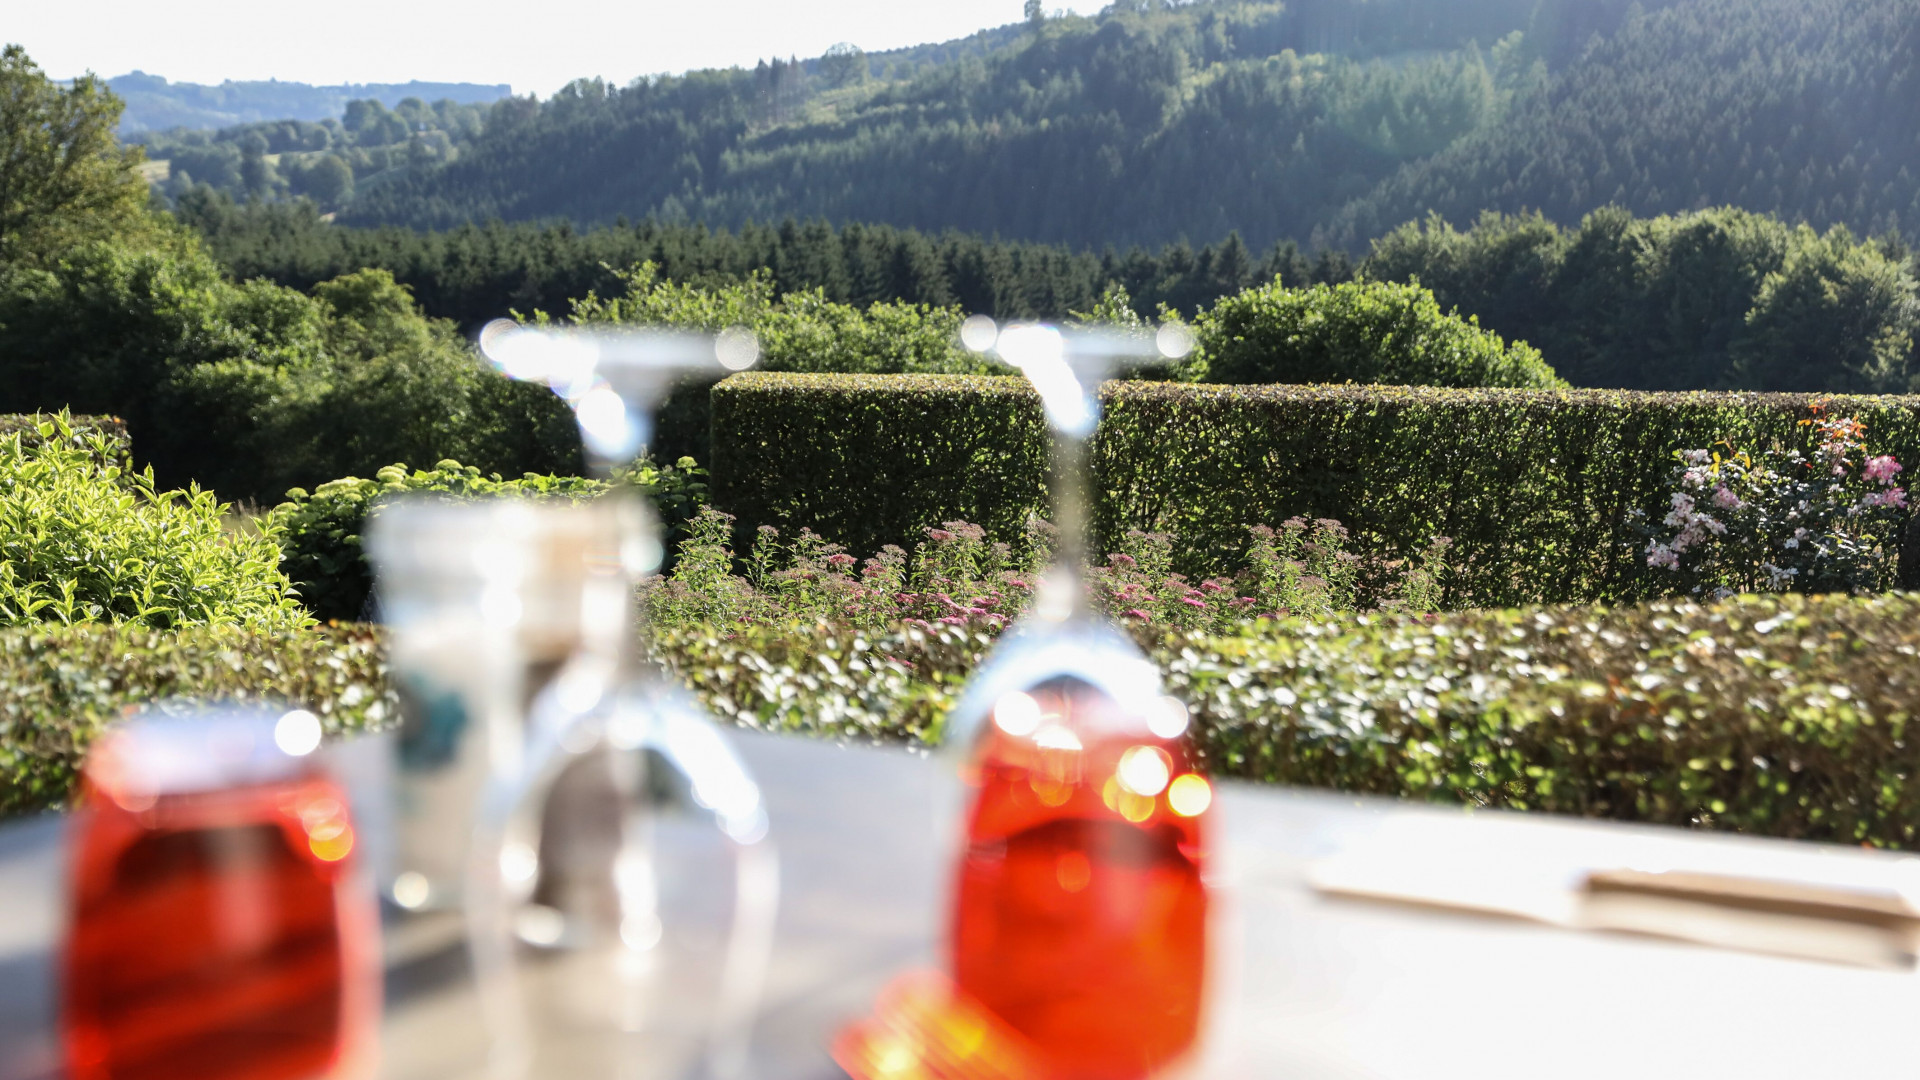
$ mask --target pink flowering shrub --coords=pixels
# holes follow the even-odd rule
[[[672,574],[643,587],[650,617],[658,624],[808,622],[861,626],[907,625],[968,627],[991,632],[1004,628],[1030,606],[1039,574],[1052,560],[1053,526],[1034,518],[1019,547],[987,541],[981,527],[958,520],[925,530],[926,539],[910,553],[891,544],[863,562],[805,528],[789,540],[773,527],[759,528],[741,575],[733,574],[732,517],[707,507],[691,520]],[[1346,530],[1338,521],[1292,519],[1278,528],[1253,527],[1246,568],[1238,574],[1193,581],[1172,569],[1174,538],[1164,533],[1129,531],[1116,551],[1088,570],[1088,585],[1094,605],[1123,623],[1225,632],[1254,619],[1297,615],[1319,618],[1364,607],[1424,614],[1438,609],[1446,541],[1440,539],[1415,559],[1370,563],[1345,551]]]
[[[1673,572],[1677,591],[1718,596],[1765,592],[1879,592],[1893,586],[1899,529],[1907,520],[1907,493],[1896,481],[1904,467],[1891,456],[1866,453],[1864,425],[1854,418],[1826,416],[1816,408],[1816,417],[1801,422],[1813,439],[1809,451],[1773,447],[1756,456],[1723,443],[1716,449],[1677,450],[1668,512],[1656,524],[1637,514],[1647,544],[1641,552],[1649,567]]]

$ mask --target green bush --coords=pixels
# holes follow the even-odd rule
[[[0,625],[93,621],[129,622],[164,629],[207,624],[236,624],[258,629],[297,627],[308,621],[279,566],[280,551],[270,533],[229,532],[222,524],[227,507],[206,490],[158,492],[151,471],[135,473],[116,463],[120,447],[105,433],[78,434],[64,415],[41,420],[31,441],[20,431],[0,438]]]
[[[434,492],[456,497],[516,495],[586,498],[605,490],[601,482],[584,478],[529,475],[521,479],[509,480],[445,459],[429,469],[410,470],[402,463],[381,468],[371,480],[350,476],[323,484],[311,492],[298,488],[288,491],[288,499],[266,515],[281,543],[287,572],[310,611],[319,619],[349,621],[363,617],[372,587],[372,573],[364,554],[361,535],[368,516],[380,498],[410,492]]]
[[[284,552],[286,570],[309,609],[320,619],[349,621],[363,617],[373,583],[360,538],[368,515],[382,497],[411,492],[432,492],[458,498],[508,495],[575,499],[592,498],[607,490],[606,482],[579,477],[531,474],[511,480],[445,459],[428,469],[410,470],[400,463],[382,468],[370,479],[347,477],[324,484],[310,492],[297,488],[266,517]],[[673,465],[658,465],[643,460],[621,474],[620,482],[634,484],[652,504],[669,536],[679,533],[705,499],[704,469],[685,457]]]
[[[1863,420],[1870,452],[1920,463],[1920,398],[1345,386],[1220,386],[1120,381],[1101,388],[1105,411],[1092,454],[1097,550],[1118,551],[1128,530],[1168,532],[1178,539],[1174,566],[1191,576],[1236,572],[1245,563],[1249,526],[1300,518],[1337,518],[1352,532],[1350,549],[1362,557],[1411,558],[1440,536],[1453,540],[1443,594],[1448,607],[1493,607],[1542,602],[1627,602],[1666,594],[1672,579],[1646,563],[1645,540],[1627,519],[1632,511],[1666,514],[1673,451],[1728,442],[1739,449],[1801,445],[1814,407]],[[983,525],[990,540],[1018,544],[1027,515],[1045,509],[1046,442],[1037,400],[1021,379],[746,374],[722,382],[713,392],[715,506],[738,516],[742,535],[761,525],[810,528],[860,553],[891,543],[910,548],[929,527],[957,518]],[[1920,560],[1912,553],[1901,560],[1901,583],[1913,588]]]
[[[317,712],[329,734],[381,726],[395,715],[396,702],[386,680],[384,654],[376,631],[365,627],[257,632],[231,628],[199,628],[178,632],[163,632],[122,625],[81,624],[76,626],[0,629],[0,789],[0,816],[64,807],[67,803],[81,758],[92,741],[105,727],[135,708],[167,698],[285,703]]]
[[[1227,384],[1352,382],[1397,385],[1552,388],[1566,385],[1529,345],[1518,341],[1508,344],[1500,336],[1480,328],[1477,321],[1443,313],[1430,292],[1417,285],[1361,281],[1288,290],[1278,281],[1222,299],[1197,320],[1197,377],[1202,381]]]
[[[1920,848],[1920,747],[1906,727],[1920,709],[1920,598],[1899,594],[1873,598],[1769,596],[1706,606],[1669,602],[1628,609],[1578,608],[1490,611],[1420,618],[1356,616],[1321,622],[1258,623],[1235,636],[1179,633],[1142,637],[1175,693],[1194,708],[1196,746],[1215,775],[1423,800],[1911,849]],[[811,624],[655,628],[654,651],[717,712],[750,727],[934,743],[968,673],[992,645],[981,627],[911,627],[879,632]]]

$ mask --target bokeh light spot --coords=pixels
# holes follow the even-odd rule
[[[1187,817],[1193,817],[1205,812],[1210,805],[1212,798],[1211,786],[1205,778],[1197,774],[1188,773],[1173,780],[1167,795],[1168,803],[1175,813]]]
[[[1172,773],[1172,760],[1165,750],[1150,746],[1135,746],[1122,753],[1116,774],[1121,786],[1133,794],[1150,797],[1157,795],[1166,788]]]

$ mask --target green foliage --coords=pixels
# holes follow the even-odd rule
[[[577,436],[563,406],[544,390],[506,383],[482,369],[448,324],[426,319],[387,272],[367,269],[321,284],[313,298],[263,281],[232,284],[190,234],[164,230],[156,241],[103,241],[72,248],[45,268],[0,272],[0,353],[7,377],[0,385],[0,409],[70,408],[124,416],[137,454],[166,486],[197,482],[234,497],[266,502],[294,485],[311,484],[397,459],[423,465],[456,454],[493,469],[577,470]]]
[[[516,480],[444,459],[427,469],[411,469],[399,463],[379,469],[371,479],[348,477],[322,484],[311,492],[297,487],[265,517],[267,526],[280,540],[287,570],[307,607],[320,619],[349,621],[365,616],[373,583],[360,538],[367,520],[381,499],[400,494],[429,492],[457,499],[508,496],[578,500],[597,497],[609,488],[604,481],[570,476],[527,474]],[[670,539],[680,536],[706,500],[705,470],[689,457],[670,465],[644,460],[621,472],[615,482],[632,486],[651,503]]]
[[[962,348],[957,335],[962,314],[957,308],[877,302],[864,309],[829,301],[819,289],[776,297],[771,279],[763,273],[751,273],[743,283],[700,286],[661,280],[653,263],[643,263],[620,277],[623,293],[604,300],[592,292],[571,306],[575,323],[682,327],[710,332],[741,325],[754,330],[761,347],[759,369],[773,371],[973,373],[1008,369]],[[708,396],[715,379],[695,377],[684,381],[661,407],[653,445],[664,455],[708,455]]]
[[[1313,383],[1346,381],[1400,385],[1556,387],[1565,385],[1532,348],[1522,342],[1506,343],[1496,334],[1479,329],[1477,321],[1443,314],[1431,293],[1417,285],[1359,282],[1294,290],[1277,282],[1224,299],[1202,315],[1196,327],[1202,380],[1219,383]]]
[[[587,479],[529,474],[522,479],[506,480],[452,460],[444,460],[427,469],[412,470],[400,463],[379,469],[370,480],[351,476],[322,484],[310,493],[297,487],[288,492],[288,500],[273,509],[265,519],[281,539],[288,576],[295,581],[308,608],[320,619],[349,621],[363,617],[372,588],[372,575],[363,551],[361,537],[368,517],[382,497],[411,492],[435,492],[458,498],[508,495],[578,499],[594,497],[606,488],[602,482]]]
[[[1113,552],[1130,529],[1176,536],[1174,567],[1196,579],[1246,566],[1250,525],[1329,517],[1350,529],[1350,551],[1371,560],[1419,559],[1436,536],[1453,540],[1441,589],[1449,608],[1548,602],[1619,602],[1666,595],[1673,581],[1645,563],[1645,540],[1628,521],[1632,512],[1666,514],[1673,450],[1730,441],[1742,447],[1800,446],[1815,410],[1862,420],[1871,452],[1920,461],[1920,404],[1914,398],[1341,386],[1212,386],[1123,381],[1102,388],[1105,413],[1092,456],[1096,543]],[[778,375],[750,373],[729,378],[713,391],[715,504],[738,517],[742,535],[768,524],[790,533],[805,526],[857,552],[913,544],[925,529],[958,518],[984,526],[987,540],[1020,545],[1026,520],[1045,509],[1046,437],[1037,399],[1023,380],[983,377]],[[1904,556],[1900,580],[1911,583],[1916,560]]]
[[[36,265],[74,244],[141,228],[148,198],[136,170],[143,157],[137,149],[122,150],[112,135],[122,106],[92,74],[63,87],[46,76],[19,45],[7,45],[0,52],[0,188],[0,274],[13,264]]]
[[[164,632],[121,624],[0,629],[0,816],[66,807],[86,748],[105,728],[133,710],[172,698],[296,705],[317,713],[329,735],[384,726],[396,716],[397,702],[387,682],[384,652],[376,631],[366,627],[263,632],[216,626]]]
[[[199,625],[236,625],[258,630],[293,629],[309,622],[279,568],[280,552],[271,533],[228,532],[222,525],[227,507],[206,490],[158,491],[151,470],[135,473],[121,467],[121,450],[106,434],[77,432],[65,415],[42,419],[32,440],[19,431],[0,438],[0,625],[113,621],[170,630]]]
[[[711,394],[715,504],[740,518],[743,535],[764,524],[792,532],[807,527],[855,551],[877,551],[888,544],[910,546],[926,529],[956,518],[979,524],[994,541],[1014,542],[1030,518],[1044,511],[1048,437],[1039,401],[1024,378],[987,376],[755,374],[736,375],[716,385]]]
[[[240,204],[222,195],[179,199],[175,214],[202,234],[210,250],[239,278],[265,277],[300,290],[363,267],[383,267],[411,289],[427,312],[474,328],[507,311],[563,313],[588,292],[611,297],[626,292],[625,269],[652,261],[663,280],[707,286],[748,281],[757,271],[768,275],[778,295],[819,290],[827,299],[864,309],[877,302],[948,305],[1005,319],[1058,318],[1093,306],[1110,284],[1119,284],[1148,312],[1165,303],[1186,313],[1256,282],[1282,276],[1290,285],[1347,280],[1352,262],[1341,252],[1322,252],[1311,258],[1286,241],[1256,257],[1236,233],[1199,249],[1178,242],[1158,249],[1096,252],[947,231],[935,234],[883,225],[847,224],[837,229],[823,222],[743,225],[737,232],[651,220],[578,230],[569,225],[491,222],[429,233],[397,228],[355,228],[328,224],[312,202]]]
[[[103,465],[126,465],[131,459],[131,445],[124,422],[114,416],[62,415],[72,434],[66,441],[72,446],[88,450],[98,448],[106,455],[99,462]],[[48,438],[61,438],[58,426],[44,435],[41,430],[50,418],[42,414],[0,414],[0,441],[18,435],[25,448],[36,448],[44,444]]]
[[[1919,376],[1913,346],[1920,333],[1920,292],[1902,249],[1888,242],[1858,242],[1842,227],[1823,234],[1731,207],[1641,220],[1616,208],[1589,214],[1577,229],[1563,230],[1542,217],[1483,215],[1470,230],[1456,230],[1437,216],[1396,230],[1375,243],[1361,273],[1375,280],[1414,280],[1431,288],[1440,304],[1476,314],[1486,327],[1536,345],[1558,372],[1576,384],[1645,389],[1731,389],[1905,393]]]
[[[1562,608],[1467,612],[1417,619],[1377,614],[1253,624],[1234,634],[1140,632],[1174,693],[1192,706],[1196,746],[1215,775],[1368,794],[1909,849],[1920,845],[1920,774],[1906,727],[1916,712],[1914,664],[1920,600],[1896,595],[1872,598],[1772,596],[1702,606],[1668,601],[1637,608]],[[934,743],[962,684],[993,643],[981,626],[909,626],[879,631],[816,623],[766,624],[720,630],[696,625],[655,628],[653,650],[716,711],[755,728]]]
[[[1609,204],[1640,215],[1670,214],[1726,203],[1820,229],[1842,224],[1865,236],[1920,223],[1920,147],[1911,136],[1920,125],[1920,69],[1910,44],[1920,25],[1920,12],[1904,0],[1692,0],[1628,16],[1611,35],[1573,35],[1575,52],[1542,91],[1519,101],[1502,122],[1482,128],[1403,170],[1325,221],[1316,240],[1354,248],[1394,225],[1433,211],[1458,222],[1490,210],[1510,214],[1532,209],[1564,224]],[[1542,346],[1552,362],[1573,377],[1553,351]]]
[[[379,99],[367,98],[345,101],[342,117],[311,121],[283,119],[224,127],[214,131],[184,129],[142,132],[134,136],[150,158],[167,166],[164,180],[156,180],[156,188],[173,201],[223,194],[231,197],[263,199],[307,196],[329,212],[348,206],[356,184],[386,183],[405,171],[454,160],[482,129],[488,106],[443,99],[431,105],[417,96],[401,98],[391,110]]]

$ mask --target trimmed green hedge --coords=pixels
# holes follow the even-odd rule
[[[1369,616],[1253,624],[1245,635],[1165,634],[1143,640],[1177,694],[1193,705],[1198,748],[1216,774],[1446,803],[1513,808],[1920,850],[1920,743],[1907,727],[1920,712],[1920,597],[1898,594],[1872,598],[1765,596],[1706,606],[1666,603],[1634,608],[1563,608],[1463,613],[1422,619]],[[273,635],[201,630],[180,635],[87,626],[0,633],[0,815],[62,805],[87,742],[128,707],[170,695],[284,700],[316,709],[334,732],[382,724],[394,713],[375,631],[364,626]],[[945,626],[866,633],[817,625],[758,625],[722,630],[693,625],[656,628],[652,650],[717,713],[749,727],[863,738],[935,741],[964,680],[993,642],[981,628]]]
[[[1449,803],[1518,809],[1920,850],[1920,733],[1907,730],[1920,710],[1920,597],[1897,594],[1873,598],[1750,597],[1707,607],[1672,602],[1626,609],[1572,608],[1475,612],[1418,619],[1353,616],[1325,623],[1261,624],[1247,636],[1164,635],[1143,642],[1167,674],[1171,691],[1193,706],[1198,748],[1216,775]],[[991,645],[986,633],[954,626],[871,634],[762,626],[730,636],[699,627],[660,630],[655,651],[719,713],[756,728],[933,742],[966,674]]]
[[[0,816],[65,806],[83,753],[104,727],[145,703],[172,697],[288,703],[314,710],[330,734],[379,726],[395,715],[396,702],[387,686],[384,653],[374,628],[356,627],[262,633],[212,627],[172,633],[103,624],[82,624],[63,628],[0,631]]]
[[[1096,550],[1113,550],[1129,528],[1173,532],[1179,568],[1195,575],[1232,570],[1244,559],[1248,524],[1274,525],[1296,516],[1339,519],[1350,528],[1357,553],[1391,555],[1419,551],[1436,535],[1453,538],[1446,602],[1462,608],[1549,602],[1632,601],[1662,594],[1671,584],[1645,565],[1642,540],[1625,524],[1629,510],[1665,511],[1673,450],[1732,439],[1744,448],[1797,441],[1815,404],[1865,420],[1869,448],[1920,465],[1920,397],[1828,397],[1819,395],[1333,386],[1222,386],[1118,381],[1101,389],[1106,412],[1094,447]],[[713,392],[715,504],[739,517],[740,528],[807,526],[863,555],[888,542],[911,547],[923,529],[957,517],[985,526],[992,539],[1014,542],[1027,515],[1044,508],[1046,444],[1037,400],[1021,380],[1011,378],[744,374],[723,381]],[[1907,558],[1902,584],[1920,584],[1920,560]]]
[[[727,378],[711,391],[714,505],[736,516],[742,537],[758,526],[808,527],[864,556],[891,542],[911,549],[923,528],[958,518],[983,526],[994,539],[1013,541],[1029,515],[1045,509],[1048,438],[1039,402],[1024,376],[842,375],[752,372]]]

